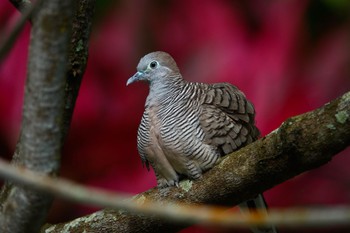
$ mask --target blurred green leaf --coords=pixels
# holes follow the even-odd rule
[[[348,13],[350,10],[350,1],[348,0],[323,0],[324,4],[331,8],[332,8],[332,10],[336,11],[341,14],[346,13]]]

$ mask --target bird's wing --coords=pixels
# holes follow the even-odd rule
[[[200,124],[205,133],[205,139],[207,144],[216,146],[221,150],[223,154],[228,154],[253,141],[258,137],[259,132],[255,125],[254,119],[255,113],[253,105],[248,101],[243,93],[234,86],[228,83],[216,83],[208,86],[208,90],[202,98],[202,113],[200,116]]]

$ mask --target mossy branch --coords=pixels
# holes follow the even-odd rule
[[[202,180],[182,182],[181,188],[173,187],[160,191],[156,188],[151,189],[137,195],[134,199],[145,202],[150,201],[165,205],[170,202],[180,202],[186,204],[212,204],[230,207],[255,196],[260,193],[303,172],[316,168],[330,161],[335,155],[350,145],[350,91],[342,96],[316,110],[286,120],[280,127],[263,138],[223,158],[220,164],[204,174]],[[155,215],[134,214],[133,212],[122,211],[115,209],[105,209],[94,214],[76,219],[71,222],[44,227],[41,232],[60,232],[64,228],[73,232],[174,232],[188,225],[190,223],[179,224]]]

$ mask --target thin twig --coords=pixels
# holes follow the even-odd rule
[[[320,227],[336,225],[350,225],[350,207],[315,208],[315,209],[299,208],[283,209],[269,209],[269,216],[263,211],[257,211],[253,213],[243,215],[237,211],[227,211],[227,208],[215,206],[196,205],[176,203],[160,203],[143,200],[142,196],[137,197],[104,191],[96,188],[88,188],[63,179],[48,177],[50,176],[40,175],[27,169],[13,166],[3,160],[0,159],[0,176],[24,186],[64,198],[75,202],[102,207],[108,207],[120,209],[141,214],[154,215],[160,218],[175,221],[179,223],[204,223],[208,225],[215,225],[227,227],[239,227],[260,224],[273,224],[278,226],[297,227]]]
[[[41,4],[42,0],[37,0],[34,5],[29,2],[25,1],[10,1],[23,13],[21,17],[18,21],[14,26],[12,30],[7,37],[6,37],[1,41],[0,46],[0,63],[1,63],[12,47],[16,40],[19,34],[23,29],[27,21],[30,20],[34,12],[38,9]],[[19,4],[18,7],[15,3]]]
[[[31,6],[32,8],[32,4],[30,0],[10,0],[10,1],[21,13],[25,13]]]

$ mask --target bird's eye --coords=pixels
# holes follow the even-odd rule
[[[149,65],[150,68],[154,69],[158,66],[158,62],[156,61],[152,61]]]

